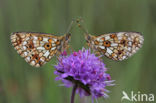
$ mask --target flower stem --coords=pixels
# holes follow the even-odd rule
[[[74,103],[75,93],[78,86],[76,83],[73,87],[72,92],[71,99],[71,103]]]

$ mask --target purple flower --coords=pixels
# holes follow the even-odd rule
[[[95,99],[99,97],[108,97],[107,93],[109,92],[106,88],[106,86],[110,86],[114,85],[112,82],[110,75],[106,73],[107,69],[105,66],[105,65],[100,58],[95,56],[95,54],[92,54],[90,50],[87,50],[83,49],[76,52],[74,52],[68,56],[67,57],[67,53],[63,52],[61,56],[57,59],[59,60],[57,66],[56,64],[55,69],[56,67],[55,74],[59,76],[55,78],[57,79],[55,80],[62,80],[62,81],[64,84],[64,86],[69,87],[76,85],[77,85],[76,92],[80,94],[81,97],[85,96],[89,96],[91,95],[93,99]]]

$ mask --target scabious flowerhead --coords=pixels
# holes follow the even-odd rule
[[[108,95],[106,93],[109,91],[104,87],[108,86],[112,86],[113,84],[110,75],[106,73],[107,69],[105,66],[105,65],[100,59],[100,58],[95,56],[95,54],[92,54],[90,50],[87,50],[83,49],[76,52],[74,52],[68,56],[67,55],[64,51],[61,56],[57,59],[59,60],[57,65],[55,67],[56,69],[54,73],[57,75],[56,80],[62,80],[62,81],[66,87],[70,87],[74,85],[76,85],[78,86],[77,91],[77,93],[79,93],[81,97],[91,95],[93,99],[95,99],[102,96],[104,97],[108,97]]]

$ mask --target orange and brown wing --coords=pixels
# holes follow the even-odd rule
[[[98,36],[86,35],[86,39],[89,45],[94,51],[98,52],[103,55],[105,55],[105,56],[114,60],[121,61],[125,59],[126,59],[132,55],[136,53],[137,49],[138,51],[140,47],[141,48],[144,40],[143,36],[140,33],[136,32],[119,32],[117,33],[111,33]],[[87,39],[88,38],[90,39]]]
[[[63,36],[55,36],[51,34],[37,33],[19,32],[15,32],[17,33],[12,33],[11,38],[11,40],[12,44],[17,51],[21,56],[25,58],[25,61],[29,63],[31,65],[37,67],[39,67],[48,62],[56,53],[61,52],[63,48],[66,48],[63,46],[66,46],[68,42],[68,40],[65,40],[65,39],[67,35]]]

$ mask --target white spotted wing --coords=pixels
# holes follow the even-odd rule
[[[85,37],[88,44],[95,52],[96,50],[96,53],[99,53],[106,56],[106,57],[110,58],[114,60],[121,61],[128,58],[129,57],[136,53],[139,49],[140,48],[142,47],[144,39],[142,35],[140,33],[136,32],[117,32],[119,33],[114,33],[104,34],[99,36],[95,36],[88,34],[86,34],[86,37]]]
[[[70,38],[70,34],[67,34],[63,36],[55,36],[51,34],[40,33],[22,32],[14,32],[16,33],[12,33],[11,38],[12,45],[14,46],[15,50],[17,50],[18,54],[20,54],[25,60],[27,62],[31,65],[37,67],[39,67],[48,62],[52,57],[58,53],[62,52],[63,50],[67,48],[68,42]]]

